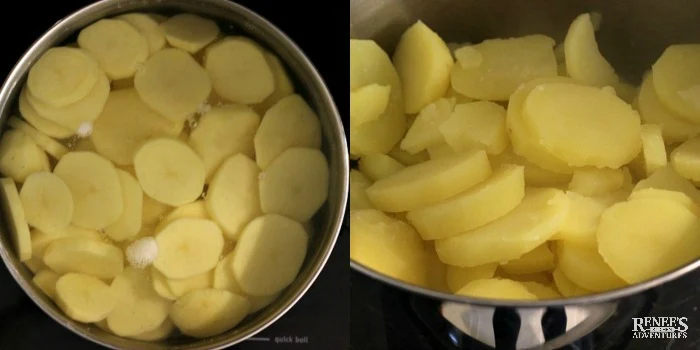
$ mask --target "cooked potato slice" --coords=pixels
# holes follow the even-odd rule
[[[575,79],[583,82],[589,85],[601,87],[608,85],[614,85],[618,83],[618,78],[613,68],[601,54],[596,43],[595,30],[591,15],[588,12],[579,16],[571,23],[564,42],[565,58],[568,75]]]
[[[260,123],[260,116],[252,109],[246,106],[230,104],[214,108],[200,117],[197,127],[191,131],[188,143],[201,157],[206,169],[207,179],[211,178],[224,159],[238,153],[242,153],[250,158],[254,158],[254,137]]]
[[[572,174],[564,174],[545,169],[512,152],[509,148],[499,154],[490,156],[489,158],[492,166],[492,168],[497,168],[505,164],[514,164],[524,166],[524,174],[526,186],[541,187],[555,187],[559,188],[568,185],[572,178]]]
[[[232,240],[237,240],[245,226],[256,217],[262,214],[261,203],[262,192],[259,188],[259,169],[254,162],[242,154],[237,154],[226,159],[220,167],[210,183],[205,201],[205,205],[209,214],[221,227],[226,238]],[[285,169],[285,174],[289,171]],[[298,196],[293,199],[298,200]]]
[[[11,127],[24,133],[34,140],[36,144],[40,147],[55,159],[60,159],[64,154],[69,152],[69,149],[62,144],[38,130],[29,124],[16,117],[11,117],[8,122]]]
[[[675,149],[671,154],[671,165],[676,172],[685,178],[695,182],[700,181],[700,137],[695,137],[686,141]],[[665,152],[664,154],[664,161],[665,159]]]
[[[481,59],[473,61],[469,64],[463,65],[464,59],[453,66],[451,76],[452,87],[461,94],[475,99],[504,101],[508,100],[510,96],[520,85],[536,78],[553,77],[557,76],[557,64],[553,49],[555,43],[552,38],[542,35],[530,35],[517,38],[501,39],[489,39],[478,44],[459,49],[454,53],[459,58],[464,50],[477,51]]]
[[[447,267],[446,275],[447,283],[451,292],[456,293],[470,282],[482,279],[489,279],[493,277],[498,266],[497,262],[473,267],[460,267],[449,265]]]
[[[167,48],[157,52],[150,57],[136,73],[134,80],[134,86],[142,100],[154,110],[173,122],[179,123],[192,116],[203,102],[208,98],[212,88],[210,79],[205,70],[187,53],[179,49]]]
[[[119,336],[132,336],[151,331],[159,327],[167,319],[170,306],[170,301],[159,296],[152,287],[148,270],[127,267],[124,271],[113,280],[109,290],[115,299],[115,308],[107,317],[107,324],[110,331]]]
[[[223,332],[235,326],[248,314],[251,307],[250,302],[244,298],[228,291],[216,289],[199,289],[186,294],[174,303],[170,311],[170,318],[181,332],[192,337],[203,338],[212,336]]]
[[[50,171],[50,167],[47,155],[28,135],[18,130],[9,130],[4,132],[0,141],[0,172],[5,176],[11,177],[15,182],[22,183],[30,175],[36,172],[45,171]]]
[[[393,278],[417,285],[425,285],[427,280],[427,271],[425,265],[425,251],[423,242],[413,227],[402,221],[392,218],[377,210],[357,210],[350,213],[350,255],[352,260]]]
[[[415,165],[425,161],[429,160],[429,156],[426,150],[415,154],[411,154],[403,150],[398,145],[392,149],[387,155],[393,158],[401,163],[406,166]]]
[[[597,236],[600,254],[616,274],[629,284],[636,283],[658,276],[700,257],[697,247],[700,246],[700,222],[694,214],[680,203],[664,199],[637,199],[614,205],[603,213],[597,232]]]
[[[161,49],[165,46],[166,42],[164,31],[156,20],[147,14],[141,13],[129,13],[115,17],[115,19],[123,20],[134,27],[146,40],[146,41],[150,55]]]
[[[552,285],[546,285],[541,283],[530,281],[523,281],[525,282],[520,282],[528,291],[536,296],[538,300],[554,299],[558,299],[563,296],[556,290],[556,286]]]
[[[600,89],[576,84],[558,83],[547,83],[538,86],[530,92],[523,106],[523,121],[542,146],[558,158],[573,166],[591,166],[617,168],[633,160],[641,148],[641,124],[639,115],[626,103],[615,96],[605,93]]]
[[[499,267],[506,272],[512,274],[528,274],[551,270],[554,268],[554,255],[547,244],[545,243],[526,253],[519,258],[507,262]]]
[[[391,86],[387,85],[370,84],[359,88],[350,92],[350,118],[351,128],[354,128],[364,123],[378,119],[381,114],[386,110],[389,100],[391,90]]]
[[[373,181],[377,181],[390,176],[399,171],[405,168],[405,166],[393,158],[385,154],[371,153],[362,156],[358,162],[359,170],[365,174]]]
[[[117,174],[119,178],[122,194],[124,206],[124,210],[118,220],[104,228],[106,235],[115,241],[122,241],[134,237],[140,232],[142,223],[143,192],[139,183],[131,174],[121,169],[117,169]]]
[[[400,143],[400,147],[411,154],[415,154],[427,148],[444,142],[444,138],[440,131],[440,125],[450,117],[453,111],[453,104],[447,99],[441,98],[423,108],[408,130],[404,138]]]
[[[54,272],[49,269],[44,269],[37,273],[32,280],[39,288],[43,292],[50,298],[54,300],[56,293],[56,283],[61,276]]]
[[[488,178],[491,174],[491,168],[485,152],[481,150],[476,150],[440,159],[432,160],[416,165],[408,167],[376,182],[367,189],[367,195],[375,208],[390,212],[401,212],[417,209],[434,204],[470,189]]]
[[[574,192],[568,191],[567,195],[570,201],[570,208],[566,217],[559,231],[552,239],[561,240],[587,246],[596,247],[596,230],[600,221],[600,217],[609,206],[602,201]]]
[[[27,88],[30,94],[38,100],[54,107],[66,106],[82,99],[91,91],[97,82],[99,70],[97,63],[81,49],[66,47],[54,47],[47,50],[33,65],[29,71],[27,79]]]
[[[118,248],[110,244],[101,242],[94,239],[80,236],[70,236],[65,238],[57,239],[48,244],[43,256],[43,262],[54,271],[61,274],[72,272],[80,273],[96,277],[102,279],[110,279],[121,273],[124,265],[123,252]]]
[[[422,22],[418,21],[403,33],[397,45],[393,58],[394,65],[402,82],[406,103],[405,112],[410,114],[418,112],[426,106],[444,95],[450,85],[450,74],[453,64],[451,53],[445,43],[438,35]]]
[[[583,246],[568,242],[559,242],[557,245],[557,266],[566,277],[575,284],[588,290],[601,292],[619,288],[626,286],[628,284],[617,276],[599,254],[597,247]]]
[[[91,54],[97,61],[109,78],[113,80],[127,78],[133,76],[139,66],[147,59],[149,52],[146,38],[133,26],[123,21],[112,19],[102,19],[80,30],[77,41],[79,46]]]
[[[679,44],[669,46],[657,61],[652,65],[653,82],[657,95],[664,106],[688,121],[696,123],[700,122],[700,79],[700,44]]]
[[[527,289],[525,285],[517,281],[505,279],[491,278],[493,279],[481,279],[469,282],[455,294],[468,296],[477,298],[494,299],[523,300],[537,300],[537,297]]]
[[[129,337],[134,339],[148,341],[155,341],[165,339],[174,331],[175,327],[171,320],[167,317],[161,324],[159,327],[153,330]]]
[[[183,218],[174,221],[157,234],[156,239],[159,250],[158,256],[152,265],[167,277],[173,279],[188,278],[212,269],[216,266],[223,249],[224,241],[219,227],[211,220],[191,218]]]
[[[20,114],[33,126],[48,136],[58,138],[67,138],[74,134],[76,131],[60,125],[39,115],[32,105],[28,101],[27,95],[28,93],[26,87],[21,90],[19,97],[19,102],[18,102]]]
[[[172,46],[186,51],[194,54],[215,40],[219,33],[219,28],[215,21],[193,14],[183,13],[171,17],[164,21],[161,25],[168,43]]]
[[[644,188],[633,191],[629,196],[629,200],[642,199],[667,199],[678,203],[684,206],[697,215],[700,214],[700,208],[694,200],[684,193],[676,191],[670,190],[651,188]]]
[[[0,182],[2,193],[2,210],[6,213],[11,236],[10,237],[17,255],[20,261],[25,262],[32,258],[32,243],[29,228],[26,219],[22,203],[14,181],[9,178],[1,178]]]
[[[294,93],[295,92],[294,87],[283,65],[277,56],[268,52],[264,53],[266,61],[272,71],[274,78],[274,90],[264,101],[253,106],[257,113],[263,115],[267,110],[281,99]]]
[[[446,275],[447,265],[440,260],[435,250],[433,242],[426,242],[425,246],[425,263],[427,274],[426,284],[422,285],[426,288],[442,292],[450,293],[450,290],[447,284]]]
[[[672,143],[683,142],[690,138],[700,134],[700,125],[694,123],[684,119],[667,107],[660,101],[655,89],[653,74],[648,74],[643,80],[637,101],[639,111],[641,118],[644,123],[657,124],[662,126],[663,130],[663,136],[666,143]]]
[[[28,176],[20,191],[19,195],[22,205],[27,223],[33,227],[43,231],[52,233],[66,228],[70,223],[73,216],[74,207],[74,203],[70,189],[62,179],[56,175],[49,172],[38,172]]]
[[[156,136],[177,136],[183,128],[183,122],[173,122],[164,118],[144,103],[134,89],[124,89],[111,92],[108,97],[104,108],[94,124],[91,138],[97,152],[119,165],[127,165],[132,164],[136,150],[146,141]]]
[[[327,160],[320,150],[306,148],[290,148],[278,156],[261,175],[259,182],[260,196],[260,205],[264,214],[279,214],[301,222],[309,220],[321,207],[328,197],[329,171]]]
[[[462,151],[475,148],[481,148],[486,150],[490,154],[498,154],[504,151],[508,144],[505,121],[506,115],[506,110],[501,106],[495,103],[487,101],[476,102],[456,105],[454,111],[446,121],[440,124],[439,129],[445,140],[455,151]]]
[[[426,149],[430,159],[433,160],[453,156],[459,153],[455,151],[452,147],[445,142],[442,142],[439,144],[431,146]]]
[[[68,273],[59,278],[56,283],[55,299],[57,304],[68,317],[80,322],[97,322],[105,319],[115,307],[115,299],[110,290],[109,286],[102,281],[94,277],[75,273]]]
[[[666,166],[668,161],[667,156],[666,149],[662,133],[662,128],[660,125],[650,124],[643,124],[641,129],[642,143],[642,151],[636,160],[645,176],[649,176],[657,170]]]
[[[554,189],[530,189],[517,207],[504,216],[476,229],[470,230],[449,238],[440,239],[436,243],[436,249],[442,261],[451,265],[467,267],[476,266],[488,263],[513,260],[521,257],[549,239],[560,229],[569,209],[569,201],[567,197],[562,191]]]
[[[638,182],[634,187],[634,191],[647,188],[652,188],[668,190],[681,192],[687,195],[696,202],[700,203],[700,191],[689,181],[677,173],[671,166],[668,166],[655,171],[652,175],[645,179]]]
[[[491,177],[466,191],[438,203],[408,212],[407,218],[416,229],[424,240],[431,240],[451,237],[484,225],[503,216],[517,206],[524,196],[524,179],[522,166],[506,165],[495,171]],[[444,263],[461,266],[468,265],[454,264],[443,258]],[[440,245],[436,245],[438,252],[440,252]]]
[[[321,148],[321,129],[319,120],[316,114],[304,100],[301,96],[295,94],[283,98],[266,112],[254,137],[255,152],[256,160],[260,168],[264,170],[275,158],[288,148],[296,147]]]
[[[575,284],[570,280],[566,276],[561,270],[557,268],[553,271],[552,275],[557,289],[562,296],[567,297],[576,297],[591,294],[593,294],[593,292],[586,289]]]
[[[621,169],[599,168],[580,168],[575,171],[568,188],[570,191],[578,193],[585,196],[595,196],[613,192],[621,188],[624,182],[624,173]]]
[[[373,40],[350,40],[350,91],[371,84],[387,85],[392,87],[389,102],[385,111],[377,120],[366,123],[358,127],[350,129],[350,150],[352,155],[359,156],[369,153],[386,153],[391,150],[398,141],[403,137],[406,130],[406,120],[404,112],[404,101],[401,83],[395,69],[386,53]]]
[[[374,209],[366,193],[366,189],[372,185],[372,181],[360,171],[353,169],[350,173],[350,210]]]

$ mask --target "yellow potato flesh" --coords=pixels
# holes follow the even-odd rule
[[[453,65],[453,61],[450,51],[443,40],[434,32],[422,22],[418,21],[404,32],[397,45],[393,58],[393,63],[402,82],[406,104],[405,113],[416,113],[435,100],[444,95],[450,85],[450,72]]]
[[[553,50],[554,40],[544,35],[531,35],[517,38],[486,40],[470,47],[479,53],[481,57],[480,63],[466,67],[461,64],[453,65],[451,76],[452,87],[461,94],[476,99],[506,101],[518,86],[536,78],[557,76],[557,65]]]
[[[458,291],[456,294],[479,298],[494,299],[521,300],[538,300],[534,293],[531,293],[521,282],[504,279],[481,279],[470,282]]]
[[[524,282],[520,282],[528,291],[536,296],[538,300],[557,299],[562,297],[557,290],[555,286],[547,285],[541,283],[530,281],[526,281]]]
[[[424,286],[429,289],[449,293],[450,290],[447,284],[446,275],[447,266],[438,257],[433,244],[430,242],[425,242],[425,256],[426,276],[427,274],[426,282]]]
[[[439,129],[445,140],[454,150],[459,151],[475,148],[483,148],[490,154],[498,154],[504,151],[508,144],[505,121],[506,115],[506,110],[501,106],[495,103],[487,101],[476,102],[456,105],[453,112],[448,119],[440,125]]]
[[[81,48],[90,53],[98,62],[100,66],[111,80],[127,78],[133,76],[139,66],[147,59],[149,52],[146,38],[138,32],[136,28],[124,21],[111,19],[102,19],[80,30],[77,41]]]
[[[400,212],[412,210],[434,204],[470,189],[488,178],[491,174],[491,168],[485,151],[479,150],[440,159],[432,160],[405,168],[389,176],[379,180],[367,189],[367,195],[375,208],[390,212]]]
[[[641,148],[641,124],[639,116],[628,104],[616,97],[596,88],[574,84],[558,83],[548,83],[536,87],[528,96],[523,107],[523,120],[537,141],[553,155],[573,166],[591,166],[617,168],[633,160]]]
[[[423,151],[415,154],[411,154],[403,150],[397,145],[387,154],[391,157],[395,159],[406,166],[418,164],[428,160],[429,158],[427,151]]]
[[[460,267],[449,265],[447,265],[446,278],[448,286],[451,292],[456,293],[471,281],[483,279],[489,279],[493,277],[498,266],[497,262],[473,267]]]
[[[666,149],[662,133],[662,126],[651,124],[643,124],[641,129],[642,143],[642,151],[640,154],[640,160],[647,177],[655,171],[666,166],[668,161],[667,156]]]
[[[526,186],[541,187],[559,187],[568,185],[572,178],[572,174],[564,174],[545,169],[532,163],[526,159],[514,153],[510,150],[505,150],[504,152],[490,157],[493,168],[496,168],[503,164],[515,164],[524,166],[524,174]]]
[[[598,252],[597,247],[592,247],[582,246],[567,242],[561,242],[557,244],[557,266],[568,279],[577,285],[589,290],[600,292],[620,288],[628,285],[616,275],[602,258]]]
[[[28,91],[26,87],[21,90],[18,103],[19,111],[24,119],[38,130],[51,137],[58,138],[65,138],[69,137],[75,133],[75,131],[69,128],[67,128],[56,123],[39,115],[35,108],[31,106],[28,100]]]
[[[24,182],[27,177],[36,172],[43,171],[50,171],[50,166],[48,157],[44,151],[26,134],[18,130],[9,130],[4,133],[0,139],[0,172],[5,176],[11,177],[15,182],[20,183]]]
[[[529,189],[519,205],[503,217],[475,230],[465,232],[453,237],[437,240],[436,249],[442,261],[448,264],[458,266],[476,266],[488,263],[507,261],[520,258],[551,238],[560,229],[569,209],[569,200],[564,192],[554,189]]]
[[[367,195],[366,190],[370,186],[372,185],[372,181],[365,175],[361,172],[353,169],[350,173],[350,210],[373,209],[373,207]]]
[[[74,103],[83,98],[92,90],[97,81],[99,70],[96,62],[81,49],[66,47],[55,47],[47,50],[36,62],[29,71],[27,79],[27,88],[31,96],[42,102],[55,107],[59,107]]]
[[[592,294],[593,292],[586,289],[575,284],[570,280],[564,274],[560,269],[555,269],[552,274],[557,289],[562,296],[567,297],[574,297]]]
[[[126,22],[133,26],[146,40],[150,55],[161,49],[165,46],[166,42],[165,36],[163,30],[155,19],[144,13],[129,13],[115,17],[115,18]]]
[[[663,105],[685,119],[696,123],[700,122],[700,44],[670,45],[652,67],[653,81],[656,93]]]
[[[567,216],[559,232],[553,239],[561,240],[587,246],[596,246],[596,231],[601,216],[608,206],[600,201],[590,197],[584,196],[578,193],[569,191],[567,195],[570,201],[570,208]]]
[[[687,179],[694,181],[700,181],[700,137],[695,137],[686,141],[675,149],[671,154],[670,158],[673,169],[680,175]]]
[[[700,125],[691,122],[684,119],[678,114],[668,108],[660,101],[658,96],[654,87],[654,79],[652,74],[648,74],[645,78],[641,86],[637,102],[641,118],[644,123],[657,124],[662,126],[664,140],[668,143],[682,142],[696,135],[700,134]]]
[[[599,168],[583,168],[575,171],[569,186],[568,190],[587,196],[594,196],[609,193],[619,189],[622,187],[624,180],[624,175],[623,171],[619,169]]]
[[[212,20],[194,14],[182,13],[171,17],[164,21],[161,25],[168,43],[173,46],[191,53],[195,53],[215,40],[220,31],[218,25]]]
[[[359,210],[350,213],[350,238],[351,242],[350,255],[353,260],[381,273],[403,281],[419,285],[425,285],[427,277],[425,265],[425,255],[423,242],[420,237],[411,226],[402,221],[394,219],[376,210]]]
[[[404,113],[404,102],[401,84],[398,75],[386,53],[374,42],[370,40],[350,40],[350,90],[352,91],[360,87],[375,83],[380,85],[391,86],[391,92],[388,105],[385,111],[377,120],[369,122],[350,130],[350,152],[357,156],[369,153],[387,153],[402,138],[406,129],[406,121]]]
[[[443,136],[440,131],[440,125],[449,118],[452,112],[453,108],[449,100],[442,98],[428,105],[420,111],[420,113],[408,130],[400,145],[401,149],[413,154],[417,153],[431,146],[437,145],[444,141]]]
[[[295,91],[294,87],[283,65],[277,56],[269,52],[265,52],[265,58],[272,71],[274,78],[274,91],[263,101],[253,107],[260,115],[263,115],[267,110],[281,99],[294,93]]]
[[[567,33],[564,43],[566,66],[568,74],[573,78],[589,85],[602,87],[608,85],[612,85],[617,83],[618,79],[613,68],[601,54],[596,43],[594,26],[592,22],[590,14],[586,13],[577,17],[571,24]]]
[[[664,199],[637,199],[614,205],[603,214],[597,232],[599,252],[615,273],[628,283],[637,283],[660,275],[700,257],[700,253],[697,248],[700,244],[700,220],[684,206],[676,202]]]
[[[490,178],[474,187],[457,195],[432,205],[411,211],[407,215],[408,220],[416,229],[424,240],[429,240],[447,238],[485,225],[505,215],[520,203],[524,195],[524,183],[523,166],[506,165],[494,172]],[[452,264],[440,254],[443,261],[449,264],[461,266],[475,266],[479,264]],[[439,243],[436,247],[440,253],[441,247]]]
[[[652,188],[644,188],[632,192],[629,197],[629,200],[642,199],[664,199],[676,202],[687,208],[692,212],[699,216],[700,212],[700,208],[696,202],[686,194],[676,191]]]
[[[499,267],[506,272],[512,274],[527,274],[550,270],[554,268],[554,255],[546,243],[545,243],[524,254],[519,258],[507,262]]]
[[[405,166],[394,159],[384,154],[375,153],[364,155],[358,162],[359,169],[371,179],[375,181],[385,178],[405,168]]]
[[[370,121],[376,120],[386,110],[389,100],[391,87],[386,85],[371,84],[350,92],[350,121],[351,129]]]
[[[552,283],[551,273],[547,272],[542,272],[526,274],[510,274],[504,271],[500,268],[498,268],[495,273],[495,277],[504,279],[508,279],[521,282],[536,282],[542,284],[548,285]]]
[[[646,188],[652,188],[668,190],[681,192],[687,195],[695,201],[700,203],[700,192],[690,181],[679,175],[672,167],[668,166],[655,171],[652,175],[645,179],[638,182],[634,187],[634,191]]]
[[[444,142],[433,146],[428,147],[426,150],[428,154],[430,159],[437,159],[452,156],[458,154],[458,152],[454,151],[451,146]]]

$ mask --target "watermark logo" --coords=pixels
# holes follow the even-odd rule
[[[687,332],[688,328],[687,323],[687,317],[642,317],[640,318],[633,318],[633,338],[662,338],[666,339],[673,338],[687,338]]]

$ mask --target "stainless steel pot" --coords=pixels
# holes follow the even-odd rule
[[[68,318],[31,282],[32,274],[17,258],[11,246],[4,216],[0,236],[0,256],[16,281],[35,303],[52,318],[78,335],[107,347],[117,349],[220,349],[240,342],[256,334],[277,320],[299,300],[312,284],[328,259],[340,230],[345,210],[348,188],[348,150],[342,123],[331,96],[321,77],[302,51],[283,33],[270,23],[246,8],[226,0],[104,0],[80,9],[57,23],[38,39],[22,57],[6,79],[0,91],[0,123],[4,123],[17,109],[16,101],[30,66],[49,48],[63,43],[82,28],[99,19],[131,11],[172,13],[183,12],[198,13],[231,25],[227,30],[249,36],[276,53],[286,65],[297,84],[297,89],[306,99],[319,116],[323,133],[323,151],[329,161],[330,171],[330,191],[328,201],[314,219],[315,232],[311,238],[307,256],[296,280],[267,308],[250,316],[233,329],[219,335],[200,340],[183,337],[169,339],[159,342],[145,342],[114,336],[94,326],[79,323]]]
[[[601,50],[622,77],[638,84],[643,74],[670,44],[700,42],[700,1],[616,0],[555,1],[541,0],[481,0],[350,0],[350,32],[352,38],[373,39],[390,54],[403,31],[420,19],[449,42],[477,42],[487,38],[519,36],[538,33],[548,34],[561,43],[572,20],[581,13],[594,11],[602,14],[602,25],[597,35]],[[402,282],[386,276],[355,262],[350,262],[353,269],[389,285],[440,301],[442,317],[467,335],[485,344],[495,347],[500,340],[496,335],[513,340],[507,347],[521,349],[538,348],[553,349],[569,343],[591,332],[615,312],[620,301],[677,278],[700,267],[699,259],[664,275],[642,283],[613,291],[569,299],[523,302],[480,299],[437,292]],[[544,314],[560,313],[567,318],[565,330],[553,336],[548,332],[546,338],[542,323]],[[519,324],[507,338],[502,335],[509,331],[493,325],[505,324],[499,318],[519,319]]]

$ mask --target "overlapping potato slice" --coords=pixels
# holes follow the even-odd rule
[[[190,53],[196,53],[207,45],[215,40],[219,33],[219,27],[214,21],[194,14],[183,13],[171,17],[165,20],[161,25],[168,43],[172,46],[186,51]]]
[[[27,222],[29,225],[45,232],[55,232],[66,228],[70,223],[73,217],[74,205],[71,191],[63,180],[56,175],[49,172],[36,172],[28,177],[20,190],[19,195]]]
[[[114,308],[107,317],[107,325],[110,331],[117,335],[124,336],[134,336],[157,329],[167,318],[171,303],[157,294],[153,289],[150,283],[148,270],[128,267],[111,282],[109,293],[114,296],[115,302]]]
[[[505,279],[491,278],[493,279],[481,279],[470,282],[458,291],[456,294],[461,295],[479,298],[518,300],[537,300],[535,294],[530,292],[521,282]]]
[[[209,270],[215,267],[223,249],[224,241],[220,229],[214,222],[205,219],[183,218],[172,222],[157,234],[156,239],[158,246],[158,256],[152,265],[167,277],[173,279],[188,278]]]
[[[136,28],[124,21],[112,19],[102,19],[80,30],[77,41],[79,46],[91,54],[98,62],[100,66],[110,79],[115,80],[133,76],[139,66],[147,59],[149,52],[147,40]]]
[[[657,61],[652,65],[653,83],[657,95],[664,106],[686,120],[696,123],[700,122],[700,65],[698,61],[700,57],[700,44],[677,44],[668,47]]]
[[[59,278],[56,283],[55,299],[58,306],[71,318],[80,322],[97,322],[105,319],[110,312],[115,308],[115,298],[110,291],[109,286],[102,281],[94,277],[76,273],[68,273]]]
[[[592,14],[586,13],[577,17],[571,24],[567,33],[564,43],[566,66],[566,70],[569,76],[573,78],[589,85],[601,87],[615,85],[618,83],[618,78],[613,68],[610,64],[601,54],[598,48],[595,37],[595,30],[591,15]]]
[[[99,69],[95,60],[79,48],[61,47],[55,47],[47,50],[37,61],[29,71],[27,79],[27,87],[29,94],[37,100],[54,107],[62,107],[76,102],[84,98],[93,88],[98,81]]]
[[[16,253],[20,261],[27,262],[32,256],[32,243],[29,228],[25,216],[23,207],[15,182],[9,178],[2,178],[0,181],[0,189],[2,192],[2,208],[6,215],[9,214],[7,218],[9,222],[10,236],[12,242]]]
[[[225,290],[215,289],[199,289],[190,292],[177,300],[173,305],[169,314],[171,319],[181,332],[192,337],[203,338],[212,336],[223,332],[235,326],[248,314],[251,306],[249,301],[243,297]]]
[[[141,13],[129,13],[115,17],[115,19],[123,20],[133,26],[146,40],[146,41],[150,55],[161,49],[165,46],[166,42],[164,31],[156,20],[147,14]]]
[[[124,263],[123,252],[116,246],[89,238],[77,236],[73,236],[54,240],[48,244],[43,255],[43,262],[54,271],[61,274],[72,272],[79,273],[102,279],[112,279],[123,271]]]
[[[49,160],[46,154],[28,135],[18,130],[8,130],[2,136],[0,140],[0,172],[5,176],[12,178],[15,182],[20,183],[24,182],[27,177],[35,172],[46,171],[50,170]]]

